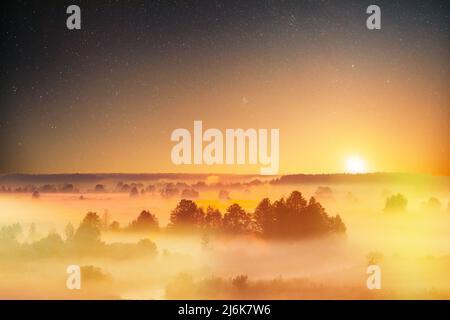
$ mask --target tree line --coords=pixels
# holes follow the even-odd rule
[[[197,205],[194,201],[186,199],[180,200],[177,206],[171,211],[169,224],[166,229],[169,232],[204,232],[231,234],[253,234],[265,238],[279,238],[298,239],[333,234],[345,234],[346,227],[339,215],[329,216],[321,204],[312,197],[307,201],[299,191],[294,191],[286,198],[282,198],[272,202],[267,198],[262,199],[253,212],[248,212],[238,204],[231,204],[224,213],[217,209],[209,206],[205,209]],[[113,221],[107,228],[112,231],[156,231],[160,229],[157,217],[148,211],[144,210],[140,214],[137,219],[132,221],[127,227],[121,228],[117,221]]]

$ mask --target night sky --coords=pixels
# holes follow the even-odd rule
[[[184,127],[191,129],[193,120],[202,120],[208,128],[281,128],[280,173],[298,173],[341,172],[344,156],[356,153],[364,158],[370,171],[401,171],[450,175],[449,116],[450,103],[449,6],[448,1],[296,1],[17,1],[2,5],[1,19],[0,128],[0,173],[15,172],[44,173],[75,172],[258,172],[259,166],[220,166],[214,167],[174,166],[170,160],[170,134],[174,129]],[[382,12],[382,30],[369,31],[366,27],[366,7],[371,4],[380,5]],[[82,30],[66,30],[66,7],[71,4],[80,5],[82,14]]]

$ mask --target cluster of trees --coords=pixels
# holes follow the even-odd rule
[[[79,191],[74,185],[69,183],[57,185],[50,184],[46,184],[39,186],[31,185],[31,184],[23,186],[13,187],[0,186],[0,192],[3,193],[78,193]]]
[[[238,234],[256,234],[266,238],[286,238],[295,239],[319,236],[329,234],[345,234],[346,228],[339,215],[330,218],[321,204],[312,197],[307,201],[300,192],[294,191],[286,199],[282,198],[272,203],[268,198],[263,199],[252,213],[247,212],[237,204],[230,205],[223,215],[219,210],[209,207],[205,210],[190,200],[183,199],[172,212],[170,217],[169,230],[202,230]]]
[[[333,192],[331,188],[327,186],[319,186],[315,192],[315,197],[319,199],[330,200],[334,200],[334,197]]]
[[[154,195],[158,194],[163,198],[169,198],[178,197],[190,199],[196,199],[199,195],[199,191],[210,190],[236,189],[243,190],[248,190],[250,187],[262,185],[262,181],[256,179],[249,182],[212,183],[208,184],[204,181],[200,181],[189,184],[185,182],[158,182],[146,185],[141,182],[125,182],[121,181],[117,182],[115,186],[109,186],[103,183],[94,184],[93,187],[82,191],[88,193],[106,193],[110,192],[127,193],[132,197],[145,194],[150,194]],[[65,183],[61,184],[44,184],[40,186],[36,186],[32,184],[28,184],[23,186],[8,186],[0,185],[0,193],[64,193],[78,193],[83,192],[71,183]]]
[[[146,186],[142,183],[128,183],[118,182],[113,192],[128,193],[132,199],[141,195],[149,194],[153,195],[158,194],[164,199],[168,199],[180,196],[187,199],[195,199],[199,197],[199,192],[192,188],[187,184],[182,182],[174,183],[167,183],[156,185],[150,184]],[[108,187],[102,184],[97,184],[92,192],[103,193],[108,192]]]
[[[331,234],[345,234],[346,227],[339,215],[332,217],[328,215],[322,205],[312,196],[308,202],[299,191],[294,191],[288,197],[277,200],[272,203],[268,198],[262,199],[253,212],[248,212],[237,204],[230,205],[223,214],[218,209],[209,207],[205,210],[190,199],[182,199],[172,211],[170,217],[170,221],[166,229],[169,232],[201,232],[231,234],[252,234],[267,238],[275,238],[298,239]],[[153,232],[161,230],[157,217],[148,210],[143,210],[138,217],[125,227],[121,228],[119,222],[115,221],[108,225],[102,224],[96,213],[88,213],[77,231],[84,238],[89,238],[84,233],[90,233],[92,238],[98,238],[100,230],[127,232]],[[84,231],[85,227],[89,230]]]
[[[4,226],[0,228],[0,258],[4,256],[31,257],[42,258],[46,257],[65,256],[87,256],[92,255],[120,259],[135,257],[154,257],[157,253],[157,248],[155,244],[148,239],[143,239],[135,243],[112,243],[106,244],[101,239],[101,233],[103,229],[100,217],[94,212],[88,212],[77,228],[74,228],[72,224],[67,225],[62,236],[55,231],[50,231],[45,237],[38,237],[35,225],[31,224],[28,236],[24,241],[20,241],[22,230],[20,224],[16,224],[8,226]],[[142,214],[139,218],[129,225],[133,228],[149,222],[144,218],[149,216],[146,214]]]
[[[408,201],[406,197],[400,193],[398,193],[387,197],[383,211],[386,213],[404,213],[407,211]],[[434,197],[430,197],[427,201],[422,201],[420,208],[422,210],[436,212],[442,210],[442,204],[440,200]],[[450,212],[450,201],[446,210]]]
[[[387,198],[386,201],[384,209],[385,214],[386,213],[401,213],[406,211],[407,206],[408,202],[406,198],[406,197],[399,193],[398,193]]]
[[[190,185],[184,182],[178,182],[174,183],[172,182],[164,183],[150,184],[146,186],[142,183],[130,183],[118,182],[113,192],[129,193],[131,197],[135,197],[139,195],[150,194],[154,195],[159,194],[162,198],[167,199],[178,197],[189,199],[195,199],[199,197],[199,192],[194,188],[197,187],[201,188],[207,186],[206,184],[198,183]],[[106,186],[102,185],[97,185],[94,191],[98,191],[99,186],[103,192],[107,192]]]
[[[285,239],[298,239],[333,234],[345,234],[346,228],[339,215],[333,217],[329,216],[319,202],[312,196],[308,202],[299,191],[293,191],[289,196],[272,202],[267,198],[262,199],[253,212],[248,212],[237,204],[231,204],[223,214],[217,209],[209,207],[205,210],[197,205],[193,200],[182,199],[171,213],[167,231],[198,232],[229,234],[253,234],[264,238]],[[51,232],[48,236],[37,241],[37,246],[48,248],[60,247],[63,243],[73,245],[79,248],[94,248],[102,245],[101,236],[102,231],[140,232],[144,233],[161,230],[156,216],[147,210],[143,210],[138,217],[125,227],[121,228],[117,220],[108,225],[106,217],[103,221],[96,212],[88,212],[76,230],[70,223],[65,227],[65,242],[56,232]],[[20,224],[7,227],[2,227],[0,234],[0,242],[13,241],[21,231]],[[29,239],[36,238],[36,229],[34,223],[30,229]],[[149,243],[140,243],[141,247],[152,245]]]

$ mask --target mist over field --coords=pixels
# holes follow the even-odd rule
[[[198,181],[153,180],[140,182],[126,181],[99,181],[67,185],[59,183],[4,182],[0,196],[0,298],[44,298],[179,299],[305,299],[392,298],[397,299],[450,297],[450,283],[447,273],[450,266],[450,219],[448,178],[432,177],[421,185],[399,182],[335,182],[281,183],[283,179],[262,181],[245,177],[229,182],[225,177],[207,176]],[[281,204],[297,203],[304,208],[318,208],[327,225],[343,222],[328,231],[317,224],[313,229],[303,229],[308,220],[299,220],[299,226],[285,226],[277,233],[274,225],[263,230],[257,227],[264,198],[268,198],[267,204],[274,208]],[[382,271],[382,290],[368,290],[366,269],[369,264],[378,264]],[[81,266],[82,290],[66,289],[67,265]],[[188,207],[204,216],[201,227],[192,221],[180,220]],[[214,227],[211,221],[222,222],[221,227]],[[226,223],[235,229],[225,229]],[[178,207],[178,220],[174,213]]]

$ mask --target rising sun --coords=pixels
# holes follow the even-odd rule
[[[367,171],[365,163],[363,159],[358,156],[350,156],[346,158],[346,172],[352,174],[359,174],[366,173]]]

